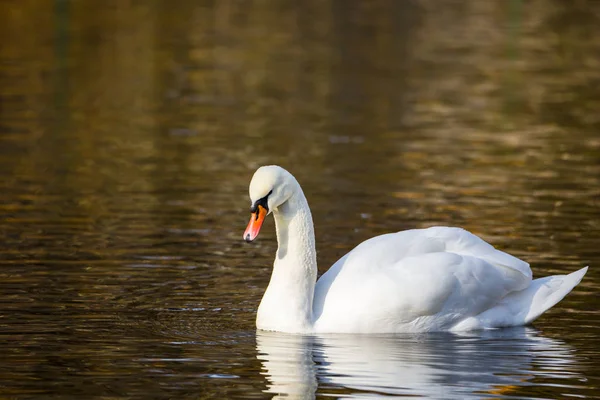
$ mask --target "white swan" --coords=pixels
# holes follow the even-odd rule
[[[258,309],[256,324],[258,329],[294,333],[390,333],[397,332],[458,331],[524,325],[530,323],[558,302],[579,283],[587,271],[587,267],[567,275],[558,275],[532,280],[532,271],[527,263],[496,249],[478,237],[460,228],[436,227],[403,231],[379,236],[366,240],[340,259],[316,282],[317,270],[315,242],[312,218],[306,198],[297,180],[286,170],[278,166],[263,166],[255,172],[249,187],[252,215],[243,237],[249,242],[255,239],[266,216],[272,212],[275,218],[278,246],[271,279]]]

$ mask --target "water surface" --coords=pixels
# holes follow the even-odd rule
[[[304,1],[302,5],[256,1],[44,2],[7,0],[0,5],[0,274],[0,395],[11,398],[270,398],[277,395],[300,398],[405,396],[431,398],[600,398],[600,301],[596,298],[600,284],[600,8],[593,2],[364,1]],[[386,232],[437,225],[461,226],[530,263],[535,276],[568,273],[590,264],[589,272],[574,292],[530,327],[490,332],[385,336],[294,336],[254,331],[255,312],[268,281],[276,247],[273,222],[269,218],[257,242],[248,245],[240,239],[248,218],[247,186],[254,169],[266,163],[279,163],[297,175],[313,210],[321,273],[362,240]]]

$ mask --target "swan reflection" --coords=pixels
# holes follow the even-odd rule
[[[287,398],[306,399],[314,398],[319,387],[319,392],[354,397],[385,395],[425,396],[430,398],[453,399],[511,396],[518,396],[523,387],[529,386],[535,377],[578,379],[578,374],[572,349],[563,342],[543,337],[531,328],[508,329],[457,334],[447,333],[394,336],[338,335],[305,336],[257,331],[257,357],[262,363],[267,382],[267,392]]]

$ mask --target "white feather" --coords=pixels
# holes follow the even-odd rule
[[[260,167],[249,186],[252,202],[272,191],[268,201],[275,218],[279,246],[271,280],[258,310],[257,327],[261,329],[289,332],[320,333],[336,332],[357,333],[379,333],[485,329],[528,324],[558,302],[579,283],[587,271],[587,267],[568,275],[554,276],[533,280],[529,264],[495,248],[478,237],[460,228],[440,227],[410,230],[374,237],[362,243],[335,263],[316,283],[316,254],[312,219],[308,204],[300,186],[291,174],[278,166]]]

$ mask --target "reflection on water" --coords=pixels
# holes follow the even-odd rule
[[[0,396],[36,398],[270,398],[264,389],[301,394],[328,393],[337,396],[391,393],[456,396],[501,391],[516,398],[598,397],[600,381],[600,255],[600,2],[589,0],[484,1],[476,0],[316,0],[275,2],[261,0],[43,1],[1,0],[0,5],[0,371]],[[239,239],[248,219],[247,186],[256,166],[279,163],[300,179],[314,216],[320,273],[362,240],[378,234],[439,224],[463,226],[499,247],[530,262],[535,276],[566,273],[591,265],[583,282],[556,307],[536,322],[536,329],[501,337],[475,335],[384,338],[303,338],[299,344],[254,333],[255,312],[269,278],[276,245],[272,218],[267,221],[258,241],[249,246]]]
[[[511,329],[479,332],[459,335],[448,333],[399,336],[335,335],[311,337],[267,332],[257,332],[257,354],[269,383],[267,392],[282,398],[315,398],[316,394],[361,398],[376,395],[416,396],[438,399],[457,399],[491,397],[525,397],[526,387],[536,385],[537,379],[553,381],[547,386],[560,385],[563,396],[568,396],[571,389],[578,388],[572,383],[586,380],[580,372],[572,348],[561,341],[547,338],[530,328]],[[545,393],[543,382],[533,392]]]

